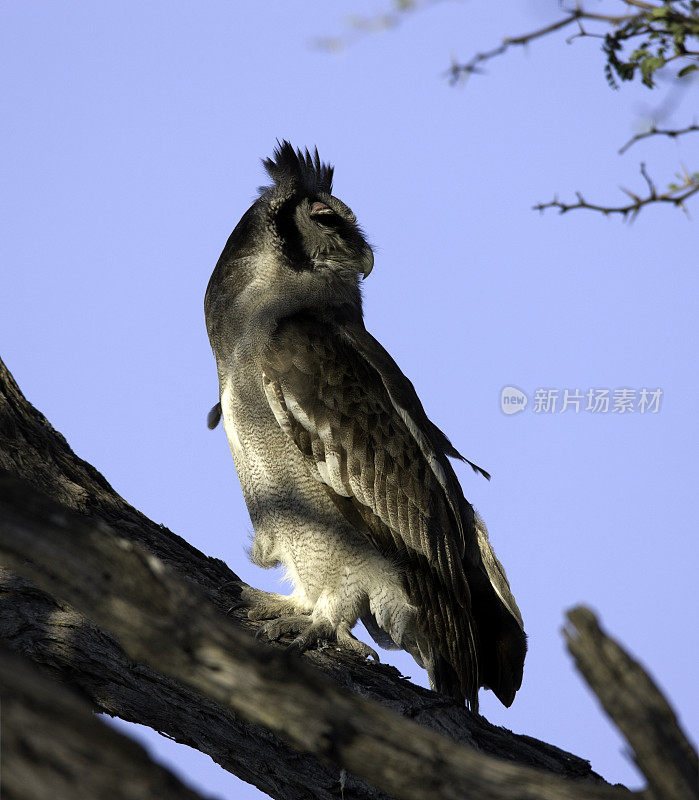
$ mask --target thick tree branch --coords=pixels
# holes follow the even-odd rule
[[[695,800],[699,795],[699,758],[680,727],[675,714],[653,681],[638,663],[601,629],[593,613],[582,607],[568,612],[569,627],[564,631],[569,649],[575,660],[577,667],[598,698],[603,708],[625,736],[633,750],[635,762],[647,779],[653,795],[660,800]]]
[[[598,800],[626,796],[628,792],[602,785],[570,781],[547,772],[506,762],[462,746],[375,703],[339,688],[316,668],[280,650],[258,644],[217,611],[206,596],[141,547],[115,535],[107,526],[66,510],[12,476],[0,475],[0,552],[6,564],[54,596],[62,598],[117,637],[131,659],[147,664],[253,723],[264,726],[302,752],[312,753],[337,767],[362,778],[392,796],[409,800],[430,800],[469,797],[491,800]]]
[[[150,726],[211,755],[222,766],[277,798],[336,797],[340,771],[311,755],[301,755],[281,739],[193,689],[124,654],[114,637],[94,625],[62,600],[50,596],[5,570],[0,583],[0,636],[13,647],[46,667],[50,674],[77,687],[97,709]],[[124,502],[93,467],[78,459],[42,415],[25,400],[5,366],[0,361],[0,465],[52,495],[53,499],[91,516],[90,525],[106,523],[122,537],[140,546],[186,577],[206,599],[207,609],[213,604],[224,614],[237,598],[236,576],[220,561],[210,559],[166,529],[155,524]],[[393,667],[365,663],[346,653],[330,649],[309,653],[304,659],[322,669],[335,685],[375,699],[408,718],[481,751],[506,759],[511,763],[537,767],[562,776],[600,781],[586,762],[545,743],[504,731],[443,697],[404,681]],[[345,799],[383,797],[382,793],[348,775],[344,787]],[[238,612],[224,620],[228,629],[255,630],[255,625]],[[171,626],[179,632],[179,619],[172,609],[168,612]],[[75,558],[75,569],[81,567],[82,557]]]
[[[1,648],[0,653],[0,696],[2,700],[2,797],[9,798],[72,800],[79,794],[83,797],[108,797],[114,800],[151,800],[156,796],[171,800],[204,800],[201,796],[184,785],[163,767],[152,762],[142,747],[96,719],[88,705],[69,690],[42,676],[30,662]]]
[[[150,726],[208,754],[222,766],[277,798],[337,797],[339,769],[293,750],[286,742],[190,688],[125,655],[114,637],[95,626],[62,600],[49,596],[6,570],[0,580],[0,638],[46,667],[53,676],[76,686],[98,710]],[[123,538],[138,544],[183,575],[224,614],[238,596],[237,578],[222,562],[207,557],[168,530],[147,519],[118,496],[96,470],[75,456],[65,441],[26,400],[0,360],[0,465],[74,510],[92,516],[92,523],[106,523]],[[336,685],[377,700],[410,719],[483,752],[568,777],[600,781],[587,762],[550,745],[497,728],[447,699],[406,682],[393,667],[366,663],[333,648],[308,654],[303,658],[320,668]],[[345,800],[385,796],[348,774],[344,787]],[[242,612],[235,612],[226,620],[232,629],[252,631],[260,624],[249,622]],[[178,629],[176,616],[170,622]]]
[[[76,686],[97,709],[148,724],[209,754],[225,767],[277,798],[363,798],[443,798],[568,800],[641,796],[603,783],[584,761],[543,743],[498,729],[445,698],[402,681],[394,668],[366,663],[333,647],[298,660],[277,647],[259,645],[244,629],[256,625],[223,614],[235,593],[235,578],[222,563],[205,557],[178,537],[139,514],[114,493],[98,472],[75,456],[64,441],[26,401],[0,361],[0,463],[17,474],[0,474],[0,553],[6,568],[0,576],[0,638],[43,665],[51,675]],[[657,757],[658,734],[653,728],[641,748],[630,735],[640,768],[651,777]],[[83,513],[72,510],[37,491],[36,481]],[[684,800],[689,795],[665,793],[662,800]],[[217,581],[230,584],[225,591],[216,591]],[[678,743],[666,734],[660,745]]]

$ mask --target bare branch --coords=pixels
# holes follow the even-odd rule
[[[622,0],[626,5],[635,7],[640,8],[647,11],[654,9],[656,6],[647,2],[643,2],[643,0]]]
[[[612,25],[617,25],[643,15],[642,14],[624,15],[607,15],[588,12],[578,7],[559,20],[527,34],[505,38],[500,46],[488,51],[478,53],[467,62],[462,64],[453,63],[448,71],[451,82],[454,83],[473,73],[480,72],[479,66],[483,63],[505,53],[509,49],[514,46],[524,46],[537,39],[564,28],[574,23],[578,23],[579,31],[570,39],[593,35],[582,29],[581,20],[588,20],[605,22]]]
[[[108,797],[114,800],[150,800],[155,797],[166,797],[170,800],[204,800],[201,796],[184,785],[163,767],[153,762],[142,747],[95,718],[88,705],[64,686],[46,678],[27,660],[0,648],[0,695],[2,699],[2,795],[19,800],[73,800],[77,797]]]
[[[676,72],[677,85],[687,86],[686,77],[693,71],[699,69],[697,50],[689,47],[689,42],[699,39],[699,23],[695,5],[670,2],[655,4],[637,0],[623,0],[627,8],[637,9],[634,13],[615,15],[592,13],[579,5],[557,21],[528,34],[504,39],[500,46],[489,51],[478,53],[465,63],[453,63],[447,73],[452,83],[480,71],[483,63],[504,53],[514,45],[523,45],[574,24],[578,27],[577,32],[567,37],[566,42],[570,43],[579,38],[592,37],[604,39],[603,50],[606,57],[605,74],[611,88],[618,88],[618,81],[630,81],[637,77],[649,88],[655,88],[657,77],[671,63],[681,59],[685,65]],[[608,214],[616,214],[634,219],[643,207],[651,203],[670,203],[687,213],[685,201],[696,193],[696,180],[683,181],[681,185],[668,187],[667,191],[658,193],[644,173],[649,189],[648,197],[640,198],[623,189],[633,199],[633,203],[619,206],[607,206],[588,202],[577,192],[578,203],[562,203],[555,199],[551,202],[534,206],[538,210],[554,207],[563,213],[580,207]],[[654,127],[648,132],[636,135],[619,150],[621,154],[635,142],[656,134],[662,134],[673,138],[699,129],[695,124],[685,129],[661,131]],[[605,23],[606,30],[602,34],[587,30],[582,23],[586,21]],[[629,56],[624,56],[624,48],[632,41],[636,43]]]
[[[569,627],[564,631],[569,651],[573,655],[576,665],[611,719],[620,729],[633,749],[635,763],[646,777],[653,796],[663,800],[696,800],[699,795],[699,758],[680,727],[674,712],[653,681],[638,663],[626,653],[622,647],[602,630],[594,614],[588,608],[578,607],[568,612]]]
[[[694,124],[682,129],[660,129],[652,125],[648,130],[635,135],[618,150],[618,154],[623,154],[635,143],[643,139],[658,135],[666,136],[673,139],[691,132],[695,132],[699,131],[699,125]]]
[[[315,48],[331,52],[338,52],[348,47],[355,41],[365,36],[386,31],[397,27],[403,20],[408,13],[416,13],[443,0],[398,0],[395,10],[385,12],[374,16],[352,15],[347,19],[348,32],[341,36],[335,36],[317,37],[312,43]]]
[[[640,172],[648,186],[648,196],[642,197],[622,187],[621,188],[633,201],[622,206],[609,206],[588,202],[580,192],[576,192],[577,203],[566,203],[559,201],[555,196],[552,201],[537,204],[532,208],[541,212],[549,208],[557,208],[561,214],[577,209],[586,209],[596,211],[606,215],[618,214],[633,221],[643,207],[655,203],[671,204],[681,209],[688,215],[684,202],[699,191],[699,177],[689,174],[685,171],[681,178],[681,184],[671,184],[666,191],[659,193],[655,185],[646,172],[645,164],[641,164]]]

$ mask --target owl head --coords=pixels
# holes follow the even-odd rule
[[[263,160],[263,165],[274,184],[261,188],[259,203],[268,208],[273,234],[280,246],[287,266],[294,270],[318,270],[341,267],[366,277],[373,267],[373,254],[350,208],[332,194],[333,167],[321,162],[317,149],[313,155],[308,151],[295,150],[286,139],[275,150],[272,158]]]
[[[321,162],[318,152],[295,150],[287,140],[279,143],[272,156],[261,163],[274,183],[260,188],[258,198],[243,216],[233,232],[221,256],[221,260],[239,259],[254,254],[271,256],[281,263],[282,268],[296,273],[308,271],[366,278],[373,266],[373,254],[350,208],[332,194],[333,167]]]

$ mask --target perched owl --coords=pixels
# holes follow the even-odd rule
[[[329,640],[365,656],[378,656],[350,633],[360,618],[376,642],[385,647],[406,649],[428,673],[432,688],[477,708],[479,687],[488,687],[509,707],[521,683],[526,644],[522,620],[503,569],[491,547],[484,524],[464,496],[448,457],[465,460],[426,414],[411,382],[364,326],[359,280],[373,268],[373,255],[351,210],[332,194],[333,168],[284,141],[263,164],[273,184],[264,188],[233,231],[212,274],[205,296],[206,325],[218,368],[220,401],[209,414],[209,427],[215,427],[221,415],[255,533],[250,557],[261,567],[283,566],[294,587],[289,597],[250,589],[243,595],[251,618],[269,620],[260,630],[270,638],[292,633],[294,649],[303,650]]]

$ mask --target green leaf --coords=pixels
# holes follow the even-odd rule
[[[699,65],[694,63],[685,66],[677,72],[677,78],[681,78],[695,71],[699,71]]]
[[[664,58],[656,56],[645,58],[641,61],[640,66],[643,83],[651,88],[654,86],[652,77],[654,72],[664,66],[666,62]]]

